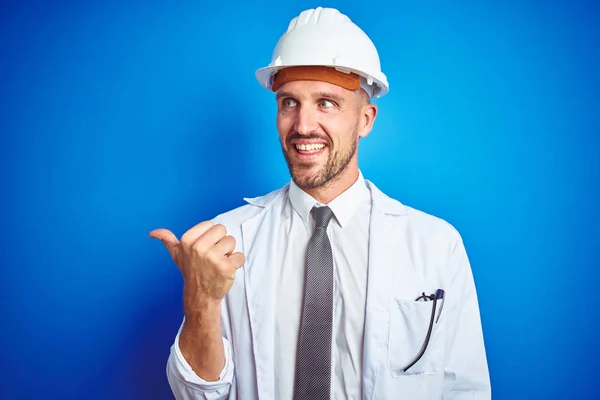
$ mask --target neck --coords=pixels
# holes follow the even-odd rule
[[[306,190],[306,192],[319,202],[323,204],[327,204],[344,192],[349,188],[357,181],[359,175],[358,164],[352,161],[341,173],[325,185],[314,189]]]

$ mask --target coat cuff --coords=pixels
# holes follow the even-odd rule
[[[206,381],[198,376],[183,356],[179,347],[179,341],[180,329],[171,348],[171,353],[169,359],[169,372],[179,383],[184,385],[187,389],[191,389],[202,393],[207,392],[214,392],[216,395],[228,392],[233,380],[234,372],[234,365],[231,352],[231,347],[229,342],[226,338],[222,337],[225,356],[225,365],[219,376],[219,380],[215,381]]]

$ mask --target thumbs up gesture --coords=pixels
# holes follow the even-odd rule
[[[184,314],[189,315],[196,313],[198,307],[202,307],[208,302],[221,301],[230,290],[234,281],[235,273],[245,262],[245,256],[239,252],[234,252],[236,244],[235,238],[227,235],[226,226],[219,224],[215,225],[209,221],[205,221],[189,229],[179,240],[172,232],[166,229],[155,229],[148,236],[161,240],[181,272],[184,279]]]

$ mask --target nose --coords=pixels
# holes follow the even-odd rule
[[[301,135],[307,135],[317,130],[318,126],[316,112],[313,108],[304,106],[306,107],[298,107],[295,118],[295,123],[294,127],[295,131]]]

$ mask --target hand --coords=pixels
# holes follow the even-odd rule
[[[239,252],[234,253],[236,242],[234,237],[228,236],[224,225],[219,224],[215,225],[209,221],[205,221],[191,228],[182,236],[180,242],[171,231],[164,229],[155,229],[148,236],[161,240],[168,250],[171,256],[181,272],[184,279],[184,313],[189,317],[212,303],[220,302],[230,290],[234,281],[235,273],[245,262],[245,256]]]

